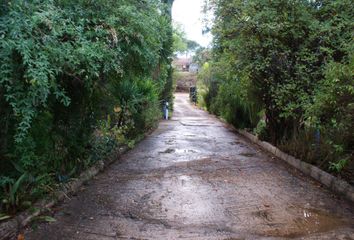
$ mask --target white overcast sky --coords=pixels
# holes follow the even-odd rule
[[[204,0],[175,0],[173,4],[172,12],[172,16],[174,21],[180,23],[183,27],[186,33],[188,39],[193,40],[197,42],[201,45],[205,47],[209,45],[211,41],[211,37],[210,34],[206,35],[206,36],[202,34],[203,25],[202,22],[202,8]]]

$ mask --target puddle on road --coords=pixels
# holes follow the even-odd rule
[[[170,139],[164,142],[168,145],[175,145],[176,144],[176,140],[174,139]]]
[[[185,153],[197,153],[197,151],[196,150],[188,149],[178,149],[177,148],[176,153],[184,154]]]
[[[165,154],[174,153],[176,150],[172,148],[169,148],[164,151],[160,151],[159,154]]]
[[[181,125],[186,126],[192,126],[197,127],[210,126],[216,124],[213,122],[208,122],[206,121],[202,122],[199,120],[197,121],[180,121]]]
[[[181,184],[183,187],[186,186],[189,181],[192,181],[192,178],[191,177],[186,175],[183,175],[179,177],[179,180]]]
[[[166,218],[175,222],[179,222],[183,225],[207,225],[215,222],[221,222],[224,217],[222,209],[217,203],[215,196],[211,194],[213,192],[212,188],[203,181],[199,176],[180,175],[169,179],[164,179],[162,186],[167,190],[167,197],[163,198],[161,202],[161,209],[165,209]]]
[[[184,137],[197,137],[197,135],[193,134],[185,134]]]
[[[245,157],[253,157],[257,154],[255,153],[249,152],[246,152],[238,154]]]
[[[240,141],[232,141],[234,142],[229,142],[230,145],[240,147],[244,147],[245,145]]]
[[[189,157],[190,158],[182,159],[176,159],[173,161],[176,165],[175,166],[185,167],[202,166],[210,166],[210,165],[215,162],[210,158],[208,157],[203,158],[195,157],[197,158]]]
[[[173,153],[180,154],[197,153],[198,151],[191,149],[181,149],[167,148],[166,150],[158,152],[160,153],[158,154],[168,154]]]
[[[290,219],[290,222],[285,223],[282,227],[274,228],[264,231],[262,235],[273,237],[280,237],[293,238],[305,236],[317,233],[322,233],[337,229],[343,227],[348,227],[352,225],[349,221],[334,215],[329,214],[316,209],[311,209],[302,208],[296,209],[297,213],[294,219]]]
[[[349,225],[349,223],[337,217],[320,211],[315,209],[303,209],[302,212],[302,217],[296,219],[297,226],[306,233],[324,232],[332,230],[342,226]]]

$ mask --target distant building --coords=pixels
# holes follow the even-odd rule
[[[191,63],[189,67],[189,72],[194,73],[198,73],[199,69],[199,65],[196,63]]]
[[[189,72],[193,73],[197,73],[199,70],[199,66],[197,63],[193,63],[192,60],[192,58],[175,58],[172,63],[173,67],[178,71]]]
[[[190,71],[190,67],[192,63],[192,59],[190,58],[177,58],[175,59],[174,59],[172,64],[175,69],[179,71],[189,72]]]

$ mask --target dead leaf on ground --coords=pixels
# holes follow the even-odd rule
[[[25,240],[25,238],[23,234],[19,234],[17,238],[17,240]]]

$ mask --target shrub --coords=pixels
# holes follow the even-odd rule
[[[262,120],[254,131],[270,141],[283,147],[287,151],[308,161],[320,165],[326,170],[345,170],[351,164],[354,154],[353,145],[354,107],[353,56],[353,12],[350,0],[318,1],[285,1],[281,0],[269,1],[217,1],[209,0],[205,8],[214,10],[215,21],[211,30],[214,36],[210,71],[212,80],[208,82],[204,99],[209,111],[219,114],[239,128],[255,128],[260,116]],[[314,149],[313,131],[319,131],[322,138]],[[264,116],[257,115],[263,108]]]
[[[8,203],[12,209],[20,205],[21,199],[36,199],[45,177],[45,184],[67,181],[94,162],[110,153],[119,144],[131,144],[138,135],[154,126],[159,116],[159,103],[162,99],[171,98],[171,79],[172,31],[170,11],[171,1],[154,0],[145,2],[127,0],[117,1],[104,0],[100,1],[70,1],[65,0],[53,1],[26,1],[17,0],[0,2],[0,123],[2,127],[0,131],[0,176],[2,188],[0,195],[1,199],[12,199]],[[4,208],[9,209],[5,203]]]

